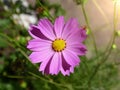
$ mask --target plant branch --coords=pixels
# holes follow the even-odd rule
[[[94,44],[96,55],[98,52],[96,44],[94,35],[91,28],[89,24],[88,18],[84,7],[84,4],[81,5],[82,9],[82,13],[83,12],[86,23],[89,30],[90,31],[93,42],[93,46]]]
[[[110,41],[112,43],[108,46],[109,48],[106,49],[105,52],[107,52],[106,56],[104,56],[99,63],[96,65],[96,68],[95,68],[88,81],[88,85],[90,85],[92,80],[99,70],[100,67],[102,66],[102,64],[104,64],[108,60],[109,55],[111,54],[112,51],[112,46],[114,43],[115,42],[115,37],[116,37],[115,32],[116,32],[117,20],[116,20],[116,1],[114,5],[114,21],[113,21],[114,27],[113,27],[113,37],[112,37],[112,40]],[[108,51],[108,52],[107,52]]]

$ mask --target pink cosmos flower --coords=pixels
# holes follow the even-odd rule
[[[82,29],[84,28],[79,28],[79,25],[76,19],[71,18],[70,20],[65,23],[64,18],[63,16],[59,16],[55,21],[53,25],[48,19],[40,19],[37,26],[35,25],[31,25],[29,32],[29,34],[34,38],[28,42],[27,48],[33,51],[29,57],[32,63],[40,63],[40,66],[39,71],[42,71],[43,74],[49,74],[56,75],[60,72],[64,75],[69,75],[69,74],[74,72],[74,67],[80,64],[80,58],[77,56],[80,56],[85,55],[86,51],[86,48],[84,44],[83,46],[83,42],[86,38],[86,30]]]

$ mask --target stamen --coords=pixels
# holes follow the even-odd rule
[[[59,39],[55,39],[52,43],[52,47],[54,51],[59,52],[60,52],[66,48],[66,41],[62,39],[58,38]]]

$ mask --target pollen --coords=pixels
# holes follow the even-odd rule
[[[55,39],[52,44],[52,47],[54,51],[59,52],[60,52],[66,48],[66,41],[62,39]]]

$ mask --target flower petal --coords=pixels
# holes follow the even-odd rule
[[[38,24],[39,27],[41,32],[48,38],[52,40],[56,39],[55,38],[55,35],[53,31],[53,26],[51,22],[47,19],[40,19],[39,23]]]
[[[55,33],[58,39],[59,38],[61,37],[61,32],[62,34],[63,28],[65,23],[64,18],[63,16],[59,16],[55,21],[54,26]]]
[[[61,71],[61,72],[64,76],[68,75],[69,76],[70,75],[70,71],[68,70],[65,71],[62,66]]]
[[[71,18],[65,25],[63,30],[62,37],[65,39],[72,33],[78,30],[79,29],[79,25],[76,19]]]
[[[74,71],[74,67],[72,65],[70,68],[70,72],[73,73]]]
[[[75,66],[79,64],[80,60],[78,56],[77,56],[75,52],[74,54],[74,52],[67,49],[62,52],[63,54],[63,56],[68,64],[72,66]]]
[[[45,49],[50,49],[51,48],[51,44],[52,42],[47,40],[39,39],[32,39],[34,40],[30,40],[28,43],[27,48],[33,51],[41,51]]]
[[[54,54],[55,53],[53,53],[48,56],[50,57],[45,58],[43,62],[42,62],[40,66],[39,71],[42,71],[43,75],[45,73],[46,74],[50,74],[50,65],[52,58]]]
[[[50,72],[53,76],[54,74],[57,75],[59,73],[60,69],[60,54],[59,53],[55,53],[51,61],[50,68]]]
[[[67,63],[63,55],[61,55],[61,59],[62,57],[61,62],[62,67],[64,70],[65,71],[69,70],[71,65]]]
[[[33,63],[37,63],[44,62],[46,59],[51,57],[54,52],[52,50],[46,49],[40,52],[32,52],[29,57],[31,62]]]
[[[62,67],[61,69],[61,73],[65,76],[68,75],[69,77],[70,73],[73,73],[74,71],[74,67],[72,66],[71,65],[70,69],[65,71]]]
[[[73,43],[73,44],[67,46],[67,50],[68,49],[74,52],[78,55],[82,56],[86,54],[87,48],[86,50],[86,46],[81,43],[77,44]]]
[[[29,30],[28,31],[31,36],[36,39],[41,39],[50,40],[42,34],[38,26],[32,25],[31,25]]]
[[[48,75],[49,73],[50,75],[50,65],[52,58],[48,61],[48,62],[44,70],[43,72],[42,70],[43,75],[44,73]]]
[[[52,56],[51,58],[50,56],[50,58],[45,60],[45,61],[41,63],[39,70],[40,71],[42,71],[42,74],[50,74],[49,71],[50,64]]]
[[[76,43],[80,43],[84,41],[86,38],[87,37],[86,32],[85,30],[79,30],[73,33],[66,39],[68,45],[69,44]]]

